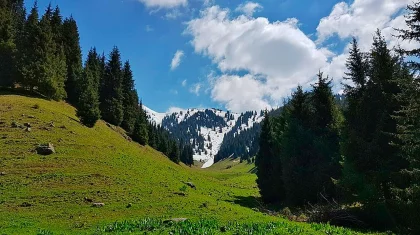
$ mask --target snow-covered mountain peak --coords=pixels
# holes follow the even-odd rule
[[[262,113],[250,112],[239,114],[212,108],[206,109],[201,109],[193,108],[184,110],[180,109],[172,110],[174,112],[162,113],[156,112],[144,105],[144,109],[148,115],[150,121],[160,125],[171,133],[176,138],[180,140],[188,140],[192,146],[194,151],[194,160],[203,162],[203,168],[211,166],[214,162],[214,158],[218,153],[226,135],[232,131],[233,136],[239,135],[241,132],[253,127],[255,123],[260,123],[263,119]]]

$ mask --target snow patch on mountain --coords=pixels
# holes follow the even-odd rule
[[[194,131],[198,131],[198,133],[204,140],[204,148],[199,146],[196,139],[190,139],[191,144],[196,143],[193,147],[194,152],[193,156],[194,160],[204,162],[202,168],[207,168],[214,164],[214,157],[219,151],[224,139],[225,135],[231,131],[237,124],[238,119],[242,117],[242,115],[237,113],[228,112],[216,109],[197,109],[195,108],[183,110],[178,110],[175,112],[169,113],[158,113],[149,108],[144,105],[144,109],[148,115],[149,120],[161,126],[165,117],[172,118],[173,121],[167,126],[162,126],[166,129],[170,131],[171,128],[182,125],[183,122],[205,122],[206,120],[201,119],[209,119],[213,116],[212,112],[217,116],[223,118],[225,124],[217,126],[211,126],[213,127],[205,126],[193,127]],[[264,117],[256,113],[238,128],[237,129],[235,134],[240,134],[240,132],[253,127],[254,123],[260,123]],[[192,132],[188,127],[187,133]],[[192,120],[194,116],[196,120]]]

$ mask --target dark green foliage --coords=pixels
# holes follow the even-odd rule
[[[55,37],[53,31],[54,27],[59,27],[52,24],[52,20],[53,14],[51,8],[49,7],[39,23],[41,32],[40,37],[40,48],[39,69],[39,76],[38,91],[50,99],[59,100],[66,98],[66,93],[64,88],[66,77],[66,65],[63,47],[55,41]]]
[[[343,144],[344,166],[344,173],[342,182],[349,191],[356,195],[357,200],[367,203],[378,203],[383,200],[388,201],[392,198],[391,188],[394,183],[393,175],[401,170],[408,163],[400,156],[398,147],[392,144],[398,142],[395,136],[397,126],[392,114],[401,109],[401,103],[395,98],[402,92],[396,82],[397,76],[396,72],[400,66],[397,59],[393,57],[388,49],[385,41],[379,31],[374,38],[374,42],[368,60],[368,69],[363,69],[362,61],[355,61],[356,56],[350,57],[347,64],[349,71],[348,76],[357,86],[346,88],[347,97],[349,106],[345,114],[346,119],[344,129],[345,140]],[[353,43],[352,53],[356,55],[361,53],[357,50],[357,44]],[[357,73],[356,68],[363,71]],[[366,75],[369,79],[361,77]]]
[[[191,146],[192,145],[185,145],[181,144],[179,149],[180,149],[181,152],[180,157],[180,161],[187,165],[192,166],[194,162],[193,157],[193,150]]]
[[[282,183],[281,176],[281,165],[277,154],[276,154],[274,137],[272,120],[270,116],[266,113],[262,126],[261,130],[259,146],[259,150],[256,158],[257,176],[258,176],[257,183],[260,190],[261,195],[264,201],[270,203],[277,202],[283,198]]]
[[[67,95],[67,99],[71,104],[75,104],[78,100],[77,80],[81,77],[83,68],[82,67],[82,55],[80,46],[79,41],[79,34],[77,24],[75,20],[71,17],[66,19],[65,19],[62,25],[61,37],[63,42],[64,50],[66,58],[67,69],[66,78],[66,83],[65,83]],[[100,77],[97,77],[98,80]],[[99,86],[97,86],[99,90]]]
[[[79,92],[79,98],[77,104],[77,115],[80,119],[83,124],[89,127],[93,127],[98,119],[100,118],[99,101],[98,85],[97,81],[99,78],[101,72],[100,69],[100,60],[97,54],[95,49],[91,49],[89,52],[82,77],[77,80],[77,84]]]
[[[172,140],[170,141],[169,152],[169,159],[175,163],[177,163],[177,165],[180,161],[180,152],[179,147],[176,141]]]
[[[144,110],[143,109],[141,102],[140,104],[138,110],[136,114],[136,120],[134,124],[132,136],[134,140],[138,142],[142,145],[147,145],[149,140],[149,135],[147,118]]]
[[[138,108],[139,103],[137,91],[136,92],[132,73],[130,63],[127,61],[124,66],[123,71],[122,85],[123,97],[123,103],[124,113],[123,120],[121,125],[128,133],[132,133],[136,121],[136,117],[139,107]]]
[[[21,85],[25,88],[32,90],[38,85],[38,80],[41,76],[40,68],[41,66],[40,58],[42,58],[41,52],[39,48],[41,44],[41,29],[39,23],[39,17],[38,8],[36,2],[31,10],[25,23],[24,32],[22,38],[22,42],[19,46],[19,71],[21,74]]]
[[[7,87],[13,87],[15,83],[19,80],[18,68],[17,59],[17,47],[20,42],[22,35],[23,30],[23,26],[25,22],[25,14],[26,16],[23,0],[1,0],[0,3],[0,86]]]
[[[115,47],[110,54],[109,59],[105,67],[105,73],[102,82],[100,92],[100,106],[101,114],[104,120],[114,125],[118,126],[122,123],[124,114],[123,105],[122,80],[123,72],[122,74],[121,65],[122,67],[120,53],[117,47]]]

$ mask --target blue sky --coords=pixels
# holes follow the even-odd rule
[[[400,44],[392,35],[392,28],[405,27],[402,16],[404,7],[412,1],[406,0],[357,0],[353,1],[321,0],[257,0],[247,2],[236,0],[52,0],[52,5],[59,5],[64,17],[72,14],[78,23],[84,56],[93,45],[98,51],[108,53],[114,45],[119,47],[124,60],[130,60],[134,74],[138,93],[144,104],[157,111],[164,112],[171,108],[212,107],[232,110],[237,112],[281,105],[282,100],[299,84],[308,87],[317,71],[321,70],[335,79],[335,91],[339,91],[342,77],[349,39],[353,36],[359,39],[362,48],[369,49],[373,33],[377,27],[382,30],[391,47]],[[40,13],[44,11],[50,0],[38,0]],[[171,64],[177,51],[180,59],[172,69]],[[27,9],[33,5],[34,0],[26,0]],[[403,42],[404,47],[417,46]]]

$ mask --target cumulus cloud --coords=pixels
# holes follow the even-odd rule
[[[187,84],[187,80],[185,80],[187,79],[183,80],[181,84],[183,85],[181,86],[185,87]]]
[[[327,55],[330,54],[327,49],[319,50],[314,42],[300,30],[297,27],[298,19],[289,19],[285,21],[269,22],[267,18],[253,18],[243,15],[236,18],[230,18],[230,9],[223,9],[218,6],[213,6],[202,11],[200,17],[188,22],[186,32],[193,36],[192,43],[196,53],[200,53],[211,58],[223,74],[239,71],[247,71],[250,76],[240,77],[222,77],[215,80],[212,95],[213,99],[226,104],[232,111],[243,111],[250,108],[250,103],[255,107],[259,106],[263,108],[273,101],[290,94],[290,90],[299,83],[304,84],[310,81],[311,77],[315,75],[318,70],[327,65]],[[248,93],[241,94],[240,92],[234,97],[222,98],[223,94],[221,85],[232,88],[236,85],[255,85],[259,84],[252,94]],[[254,84],[250,83],[258,77],[262,79]],[[262,94],[256,97],[257,92]]]
[[[172,71],[173,70],[174,70],[179,66],[184,55],[184,52],[181,50],[177,50],[173,58],[170,66]]]
[[[240,4],[236,9],[236,11],[241,12],[248,16],[252,16],[255,12],[262,9],[263,8],[259,3],[251,2],[247,2],[243,4]]]
[[[216,80],[214,87],[211,94],[213,99],[218,102],[225,103],[228,110],[232,110],[238,112],[249,110],[258,110],[269,109],[272,107],[269,103],[264,97],[264,90],[267,88],[264,84],[257,80],[251,75],[246,75],[242,77],[235,75],[223,75]]]
[[[398,44],[398,39],[392,36],[395,33],[393,28],[406,28],[403,15],[399,14],[408,4],[412,3],[412,0],[356,0],[350,5],[344,2],[341,2],[335,5],[330,15],[321,19],[317,29],[318,38],[317,42],[321,43],[332,36],[336,35],[341,39],[346,39],[351,37],[355,37],[359,40],[359,44],[362,50],[368,50],[371,45],[374,32],[378,29],[382,30],[385,37],[391,46]]]
[[[232,17],[232,11],[216,5],[203,9],[198,17],[188,22],[185,32],[192,36],[191,43],[196,53],[209,57],[218,68],[221,75],[217,76],[212,75],[208,82],[211,90],[212,99],[225,105],[230,110],[239,112],[251,109],[260,109],[281,104],[283,98],[289,95],[298,84],[308,88],[319,70],[333,78],[336,92],[341,90],[342,78],[346,69],[345,62],[348,57],[348,46],[342,51],[334,50],[336,45],[325,45],[330,37],[336,36],[339,44],[348,42],[351,37],[356,37],[362,49],[366,51],[370,49],[374,32],[379,28],[391,47],[399,45],[406,49],[420,46],[412,43],[398,41],[393,35],[397,34],[393,28],[406,28],[403,13],[404,8],[412,0],[355,0],[352,4],[341,2],[336,4],[329,15],[321,19],[317,28],[316,40],[313,40],[299,29],[297,19],[293,18],[282,21],[271,22],[266,18],[262,17],[254,18],[253,13],[260,8],[251,2],[240,5],[236,10],[244,13],[236,17]],[[239,72],[246,75],[241,76],[235,75]]]
[[[172,8],[181,6],[185,6],[189,3],[188,2],[187,0],[138,0],[141,2],[147,6],[147,7],[154,8]]]

